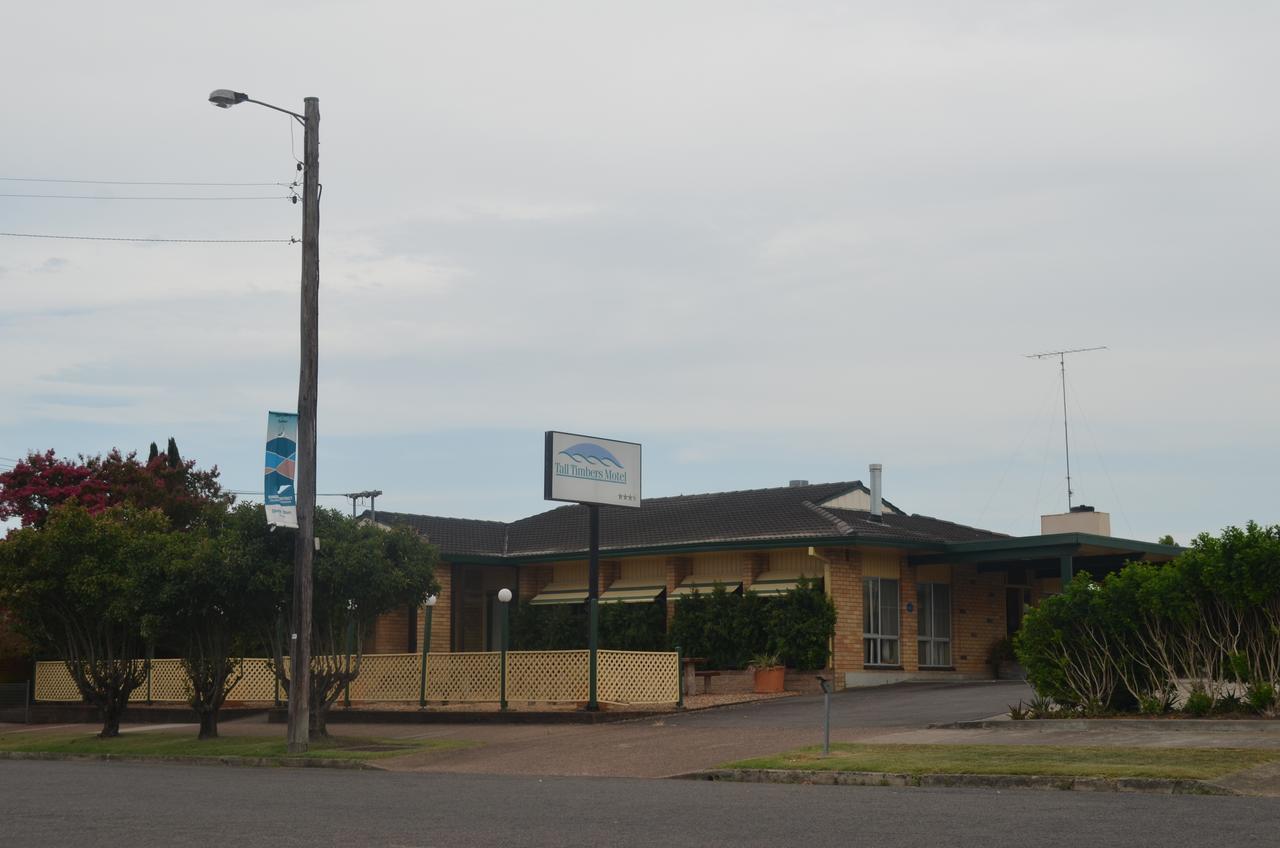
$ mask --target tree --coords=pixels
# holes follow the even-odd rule
[[[218,481],[219,473],[216,467],[207,470],[197,469],[193,460],[181,460],[175,440],[171,439],[166,455],[158,452],[144,465],[134,453],[123,454],[116,448],[104,456],[80,457],[78,461],[59,459],[53,450],[30,453],[11,470],[0,475],[0,519],[19,517],[22,526],[41,526],[55,506],[74,500],[91,513],[97,513],[122,503],[131,503],[143,508],[157,507],[168,517],[175,528],[182,529],[197,521],[205,507],[212,503],[228,506],[234,498],[223,492]]]
[[[1159,538],[1158,544],[1171,546],[1175,546],[1176,542],[1171,534],[1167,534]]]
[[[21,633],[37,645],[47,647],[62,659],[85,700],[99,708],[103,720],[102,737],[118,736],[120,719],[131,693],[145,680],[147,669],[142,650],[146,639],[153,635],[157,623],[150,604],[158,589],[151,579],[170,552],[169,523],[160,512],[124,505],[96,513],[72,501],[50,511],[41,528],[26,527],[12,531],[0,546],[0,602],[8,607]]]
[[[160,565],[155,602],[158,617],[164,621],[164,634],[180,653],[190,687],[189,702],[199,717],[201,739],[218,737],[218,715],[230,691],[241,678],[243,658],[253,648],[267,644],[261,635],[278,611],[289,572],[284,566],[292,557],[292,541],[282,534],[270,534],[262,507],[245,503],[229,512],[216,508],[208,509],[202,522],[186,532],[173,534],[170,557]]]
[[[316,514],[316,536],[321,540],[314,566],[312,652],[310,706],[312,738],[327,736],[326,714],[345,689],[359,675],[364,634],[377,616],[407,605],[420,605],[428,595],[439,591],[434,572],[438,561],[437,550],[412,530],[404,526],[390,530],[351,519],[334,510],[321,509]],[[279,628],[272,639],[274,671],[283,688],[289,692],[285,641]]]

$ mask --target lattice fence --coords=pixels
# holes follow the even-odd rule
[[[589,693],[589,652],[582,650],[570,651],[548,651],[508,652],[507,657],[507,701],[558,702],[587,701]]]
[[[35,701],[81,701],[81,695],[70,673],[62,661],[41,661],[36,663],[35,686]]]
[[[499,701],[501,664],[499,652],[470,653],[428,654],[427,663],[426,697],[432,701],[487,701],[494,702]]]
[[[261,658],[247,658],[243,660],[240,671],[243,677],[232,687],[227,697],[227,701],[256,702],[274,701],[277,695],[275,676],[269,659]],[[278,693],[281,700],[286,700],[282,687]]]
[[[680,671],[677,654],[664,652],[636,652],[600,650],[597,659],[597,692],[599,701],[622,704],[645,704],[676,703],[680,697]]]
[[[351,701],[404,701],[417,699],[419,693],[421,656],[416,654],[388,654],[384,655],[365,655],[362,659],[358,676],[350,685],[349,690]]]
[[[582,702],[588,700],[588,654],[587,650],[512,652],[507,653],[507,701],[544,702]],[[676,653],[602,651],[598,653],[598,700],[619,704],[675,703],[679,697],[679,671]],[[430,701],[473,702],[496,702],[500,700],[501,655],[497,652],[428,654],[425,697]],[[417,654],[364,655],[358,676],[350,686],[351,701],[415,701],[419,697],[421,656]],[[242,667],[243,676],[228,695],[228,701],[271,702],[278,695],[269,659],[245,658]],[[79,693],[64,663],[57,660],[36,663],[35,701],[80,701]],[[157,659],[152,662],[151,700],[157,702],[186,702],[190,689],[179,659]],[[148,691],[145,683],[131,694],[131,702],[145,702]]]

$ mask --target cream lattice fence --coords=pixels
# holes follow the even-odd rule
[[[499,652],[469,653],[427,654],[426,699],[433,701],[462,701],[495,702],[500,699],[500,683],[501,665]]]
[[[589,692],[589,652],[581,650],[568,651],[548,651],[508,652],[507,657],[507,700],[512,701],[549,702],[566,702],[587,701]]]
[[[588,699],[589,652],[581,650],[511,652],[507,654],[507,701],[546,702],[582,702]],[[598,652],[598,700],[618,704],[675,703],[679,697],[679,667],[676,653],[609,651]],[[499,702],[501,695],[501,656],[499,652],[428,654],[425,695],[428,701],[471,702]],[[421,655],[415,654],[364,655],[358,677],[350,684],[351,701],[413,701],[418,698],[421,684]],[[270,659],[246,657],[241,666],[241,676],[228,695],[227,701],[268,702],[285,693],[277,691]],[[64,662],[42,661],[36,664],[35,701],[80,701],[80,694]],[[179,659],[157,659],[152,662],[150,697],[154,702],[186,702],[190,689]],[[130,702],[144,702],[148,697],[146,683],[131,694]]]
[[[662,652],[637,652],[600,650],[597,659],[597,685],[598,699],[603,702],[623,704],[651,704],[674,703],[680,699],[680,671],[677,653]]]
[[[404,701],[417,699],[419,692],[421,657],[415,654],[390,654],[386,655],[365,655],[362,659],[358,676],[350,683],[349,696],[352,701]]]

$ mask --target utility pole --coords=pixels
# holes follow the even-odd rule
[[[1027,358],[1044,359],[1055,357],[1059,359],[1062,390],[1063,404],[1064,442],[1066,464],[1066,476],[1068,507],[1070,513],[1073,503],[1073,492],[1071,484],[1070,452],[1069,447],[1068,416],[1067,396],[1065,376],[1065,355],[1108,349],[1106,345],[1089,348],[1053,351],[1027,355]]]
[[[301,357],[298,399],[297,533],[295,551],[290,689],[288,703],[288,753],[304,753],[308,750],[310,717],[310,672],[313,592],[312,571],[315,545],[316,475],[316,425],[318,388],[319,210],[318,139],[320,116],[317,97],[306,97],[304,101],[304,155],[301,299]]]

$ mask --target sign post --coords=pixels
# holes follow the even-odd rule
[[[587,505],[589,521],[587,609],[588,617],[589,682],[587,710],[594,711],[599,709],[597,693],[599,618],[599,557],[600,505],[637,508],[641,506],[641,444],[547,430],[545,436],[544,481],[544,497],[549,500],[572,502]]]

